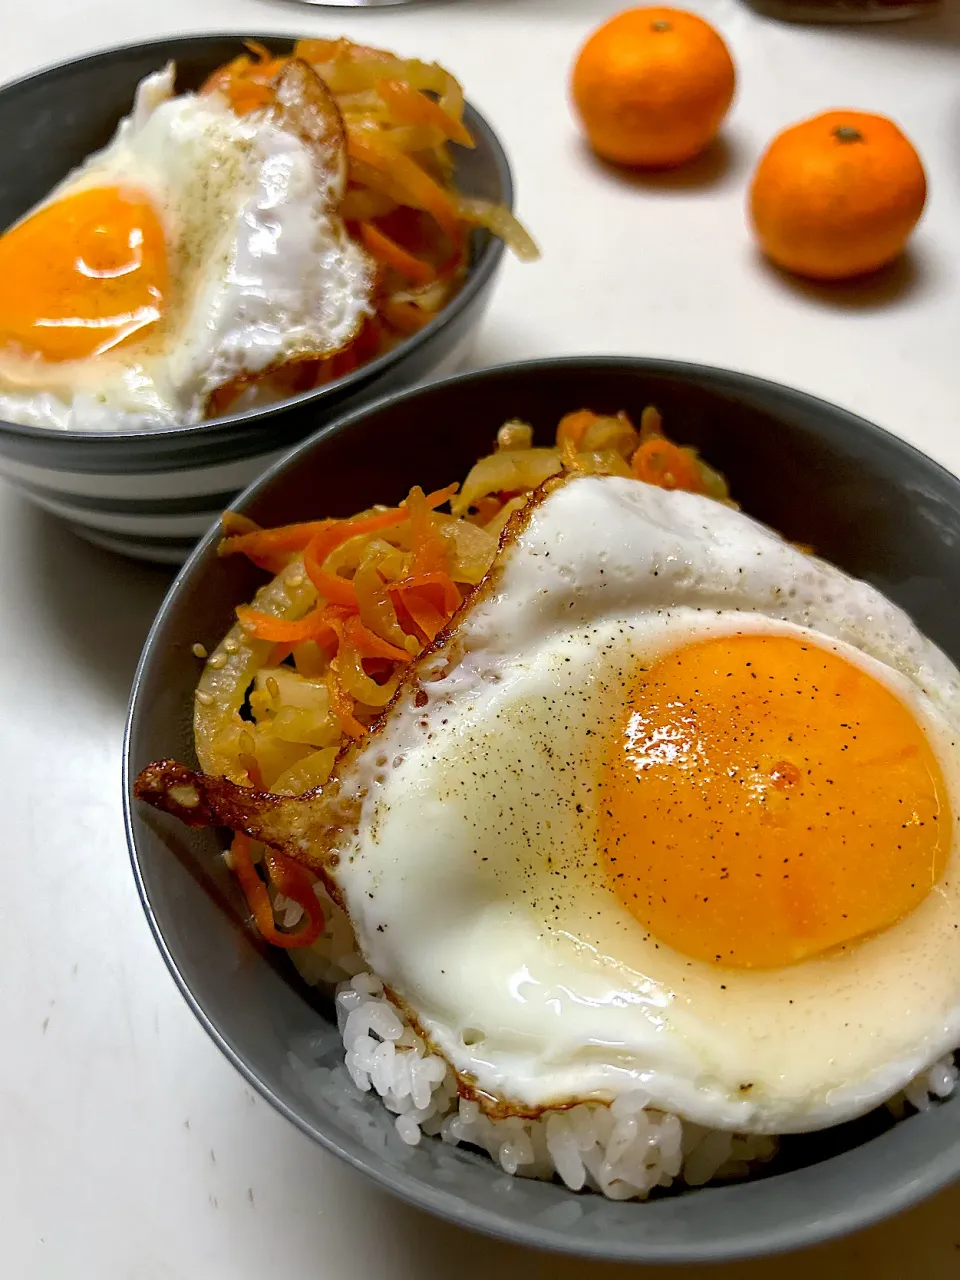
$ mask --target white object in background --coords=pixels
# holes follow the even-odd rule
[[[295,2],[309,4],[318,8],[338,8],[383,7],[400,5],[412,3],[424,3],[424,0],[295,0]]]

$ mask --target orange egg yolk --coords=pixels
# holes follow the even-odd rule
[[[766,634],[705,639],[672,653],[638,674],[601,777],[600,833],[608,874],[620,900],[653,937],[691,958],[732,967],[775,967],[797,962],[889,926],[917,906],[944,872],[951,842],[951,812],[940,767],[922,730],[904,703],[877,679],[833,652],[795,636]]]
[[[151,203],[140,193],[112,187],[86,189],[46,205],[0,237],[0,341],[52,361],[75,360],[97,355],[139,334],[160,320],[168,287],[168,273],[163,228]]]

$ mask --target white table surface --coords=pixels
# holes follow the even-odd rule
[[[567,66],[588,28],[620,7],[617,0],[449,0],[395,11],[319,10],[279,0],[0,0],[0,80],[102,46],[192,29],[345,34],[444,62],[457,72],[507,144],[518,178],[520,212],[541,241],[545,260],[534,268],[506,267],[476,353],[477,363],[544,354],[610,352],[664,355],[737,367],[805,388],[874,419],[959,471],[960,319],[960,15],[868,31],[806,30],[764,22],[734,0],[692,0],[728,37],[740,70],[741,86],[719,155],[675,176],[625,181],[598,168],[581,148],[565,104]],[[584,1267],[468,1236],[391,1200],[319,1150],[250,1092],[196,1023],[163,967],[139,906],[125,850],[120,807],[120,748],[127,692],[139,650],[169,577],[90,548],[6,489],[0,489],[0,786],[3,799],[0,907],[0,1189],[3,1229],[1,1275],[18,1280],[253,1280],[274,1274],[344,1280],[580,1276]],[[744,187],[759,148],[780,126],[840,104],[883,111],[897,118],[925,156],[932,198],[907,264],[877,284],[830,293],[789,283],[756,260],[742,214]],[[955,1277],[960,1271],[960,1188],[913,1212],[851,1239],[773,1264],[779,1277]],[[765,1276],[771,1264],[757,1261],[708,1271],[727,1280]],[[629,1269],[597,1266],[591,1276],[626,1276]]]

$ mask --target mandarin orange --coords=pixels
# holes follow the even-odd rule
[[[922,162],[911,143],[894,123],[885,117],[851,110],[834,110],[793,126],[777,136],[757,165],[750,196],[750,213],[761,248],[775,264],[799,275],[820,280],[850,279],[873,271],[895,259],[902,251],[923,210],[926,197],[926,180]]]
[[[651,7],[626,10],[596,30],[583,47],[572,70],[572,97],[591,147],[604,159],[624,166],[660,168],[678,166],[703,151],[716,135],[734,95],[735,68],[726,45],[715,29],[695,14],[673,8]]]

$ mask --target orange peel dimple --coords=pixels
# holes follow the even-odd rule
[[[0,307],[0,343],[53,362],[93,357],[143,334],[161,320],[168,291],[168,266],[163,226],[150,200],[142,193],[117,187],[96,187],[70,193],[42,207],[0,237],[0,278],[5,282]]]
[[[890,926],[917,907],[945,870],[950,851],[951,817],[944,781],[935,753],[911,710],[888,686],[838,653],[796,635],[766,633],[716,637],[690,644],[662,658],[637,678],[602,776],[599,821],[608,877],[621,901],[652,935],[689,957],[735,967],[774,967],[801,961]]]

